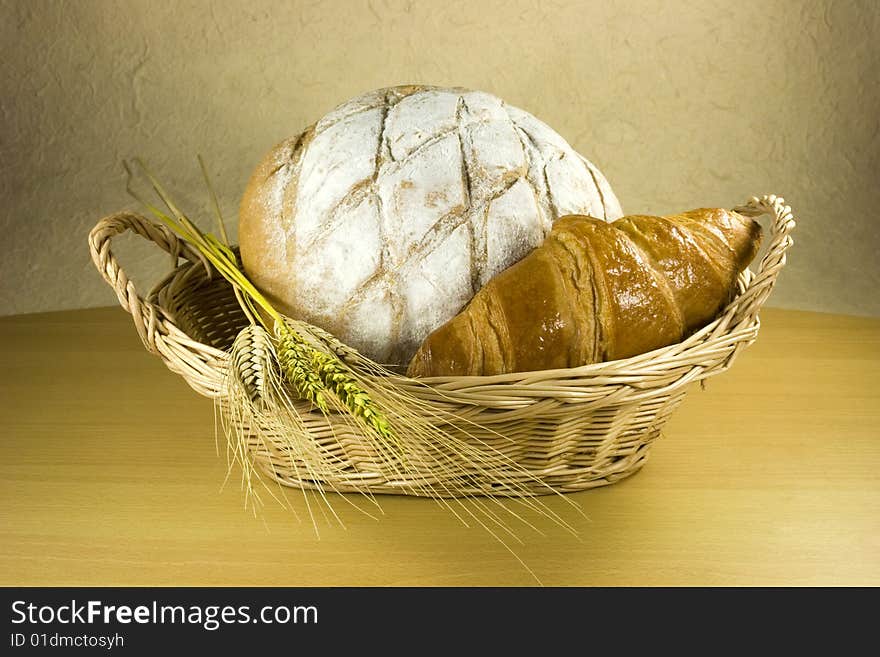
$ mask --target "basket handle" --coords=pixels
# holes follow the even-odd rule
[[[171,255],[174,265],[181,256],[194,263],[203,263],[210,277],[211,268],[201,255],[180,239],[167,227],[153,222],[136,213],[120,212],[106,217],[100,220],[91,231],[88,239],[92,260],[106,282],[115,290],[119,303],[132,317],[137,331],[146,349],[152,353],[162,355],[164,351],[161,341],[172,332],[183,334],[174,324],[173,319],[157,304],[141,296],[118,262],[110,247],[112,238],[129,230],[154,243]]]
[[[786,205],[784,199],[775,195],[766,195],[759,198],[753,197],[745,205],[734,208],[734,211],[745,216],[755,217],[767,214],[773,215],[774,219],[771,228],[770,244],[758,267],[757,272],[752,275],[743,293],[738,296],[734,302],[736,307],[727,324],[735,326],[745,321],[753,321],[774,287],[779,273],[786,263],[786,252],[793,242],[790,233],[796,225],[790,206]]]

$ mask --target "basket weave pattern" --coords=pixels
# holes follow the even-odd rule
[[[480,441],[504,456],[490,476],[476,474],[465,483],[443,482],[442,469],[424,471],[419,481],[403,480],[377,463],[357,429],[302,402],[298,408],[310,437],[346,464],[332,481],[313,482],[298,476],[306,470],[293,464],[282,440],[265,442],[253,437],[249,445],[261,470],[286,485],[309,488],[319,485],[340,491],[419,494],[418,483],[441,483],[453,495],[478,494],[510,495],[507,484],[513,480],[535,493],[576,491],[613,483],[640,470],[667,419],[683,400],[689,384],[727,370],[741,350],[756,340],[760,324],[758,314],[785,263],[795,222],[782,197],[766,196],[734,209],[749,216],[772,215],[768,248],[755,273],[748,269],[739,276],[737,294],[715,320],[680,343],[630,358],[569,369],[528,372],[485,377],[451,377],[424,379],[417,383],[400,376],[394,383],[433,406],[441,414],[460,418],[445,421],[443,428],[463,440]],[[170,370],[180,374],[194,390],[223,404],[230,345],[247,322],[228,283],[194,251],[164,227],[133,213],[118,213],[102,219],[90,233],[89,242],[94,263],[132,317],[145,349],[160,356]],[[129,230],[153,242],[172,255],[175,268],[142,298],[110,250],[111,238]],[[260,379],[256,358],[251,373],[244,362],[244,375]]]

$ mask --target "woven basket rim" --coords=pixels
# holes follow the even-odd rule
[[[203,284],[213,279],[210,265],[195,251],[164,227],[134,213],[120,213],[103,218],[92,231],[89,238],[93,260],[104,278],[115,290],[123,308],[132,314],[136,328],[147,349],[162,356],[169,368],[182,374],[197,391],[212,397],[220,393],[191,380],[183,369],[196,363],[180,363],[180,349],[169,354],[166,344],[169,340],[194,352],[201,361],[201,375],[210,375],[206,368],[222,376],[229,352],[195,340],[177,327],[166,303],[168,287],[182,280]],[[702,352],[735,340],[754,341],[760,324],[758,312],[775,284],[776,278],[785,263],[785,253],[792,242],[789,232],[796,226],[791,211],[782,197],[768,195],[760,198],[754,197],[734,210],[750,216],[775,215],[768,248],[756,271],[748,268],[739,275],[737,293],[718,317],[680,342],[626,358],[567,368],[518,372],[497,375],[409,378],[404,375],[395,375],[401,383],[433,388],[443,393],[454,393],[458,402],[470,391],[484,395],[492,391],[570,380],[584,384],[591,380],[624,383],[627,378],[640,378],[668,367],[687,369],[699,361]],[[146,298],[141,298],[109,249],[110,238],[128,230],[156,243],[175,258],[182,257],[185,261],[177,265],[154,286]],[[716,367],[704,367],[690,381],[710,375]]]

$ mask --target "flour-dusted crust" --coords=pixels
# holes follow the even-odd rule
[[[623,215],[619,203],[603,175],[543,122],[489,94],[470,90],[412,86],[375,90],[339,106],[299,136],[277,145],[255,170],[241,203],[239,235],[243,264],[250,277],[284,313],[322,327],[374,359],[389,364],[406,364],[427,334],[454,316],[492,276],[519,260],[541,243],[556,218],[565,214],[586,214],[611,221]]]

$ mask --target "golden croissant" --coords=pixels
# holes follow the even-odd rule
[[[543,244],[521,260],[492,278],[459,314],[427,337],[409,364],[408,375],[416,377],[484,375],[563,368],[629,357],[678,342],[713,319],[731,298],[738,275],[756,255],[761,239],[761,226],[752,219],[724,209],[699,209],[665,217],[631,215],[610,223],[574,214],[558,219]]]

